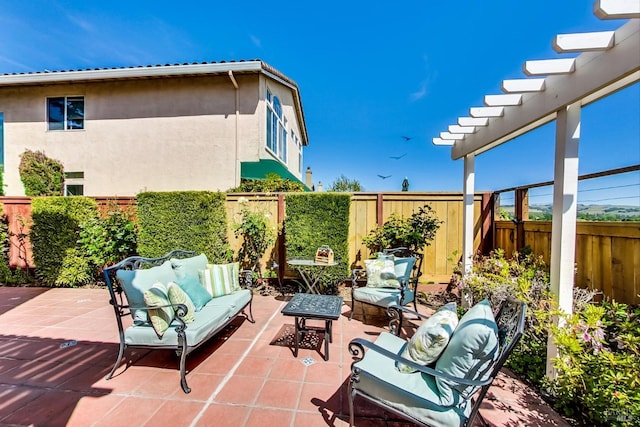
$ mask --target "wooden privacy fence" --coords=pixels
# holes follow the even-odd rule
[[[575,263],[576,267],[575,284],[577,286],[602,292],[605,297],[612,298],[621,303],[640,304],[640,222],[578,222],[577,227]],[[524,221],[521,228],[511,221],[495,221],[495,247],[505,249],[505,256],[509,256],[520,247],[530,247],[534,254],[542,256],[546,263],[550,264],[551,252],[551,221]],[[517,245],[519,239],[521,244]]]
[[[462,252],[462,243],[463,197],[462,193],[444,193],[393,192],[395,193],[355,193],[352,197],[348,243],[349,247],[349,264],[353,266],[364,266],[364,261],[370,254],[361,241],[375,227],[384,223],[393,212],[403,217],[408,217],[422,206],[429,205],[434,211],[437,218],[443,221],[431,245],[424,248],[424,258],[422,282],[448,282]],[[281,230],[285,215],[285,194],[242,193],[244,194],[227,194],[228,239],[232,250],[237,254],[241,241],[234,236],[233,224],[240,221],[241,198],[247,201],[252,210],[267,213],[273,226]],[[491,222],[493,205],[489,194],[478,194],[475,198],[475,247],[484,251],[491,250]],[[20,230],[20,217],[28,224],[31,218],[30,197],[1,197],[10,231],[17,234]],[[292,273],[284,268],[286,264],[286,255],[284,251],[284,242],[285,236],[279,235],[275,245],[267,251],[262,260],[264,266],[269,266],[272,260],[280,265],[280,274],[285,276]],[[31,249],[28,243],[21,251],[27,251],[21,254],[15,236],[10,249],[10,262],[12,266],[24,267],[24,256],[33,265],[31,258]],[[125,206],[136,202],[134,198],[117,198],[118,203]],[[96,198],[101,208],[108,204],[109,198]]]

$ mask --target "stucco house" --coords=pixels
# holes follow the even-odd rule
[[[302,182],[303,147],[309,144],[299,89],[294,81],[259,59],[234,62],[215,62],[10,74],[0,75],[0,143],[4,166],[5,194],[9,196],[25,195],[18,171],[20,156],[26,149],[43,151],[47,156],[61,161],[65,168],[67,193],[94,196],[131,196],[141,191],[203,190],[223,191],[238,186],[241,177],[259,178],[270,172]]]

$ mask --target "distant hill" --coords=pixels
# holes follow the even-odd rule
[[[577,208],[578,214],[578,219],[587,220],[622,221],[640,221],[640,206],[618,205],[578,204]],[[529,214],[531,219],[537,219],[541,220],[550,219],[552,214],[553,208],[552,204],[542,204],[538,205],[529,205]],[[514,205],[501,206],[501,210],[505,212],[512,218],[514,214]]]

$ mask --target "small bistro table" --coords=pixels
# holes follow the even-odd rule
[[[308,292],[320,294],[320,290],[318,288],[318,284],[326,267],[338,265],[338,262],[333,262],[325,263],[307,259],[292,259],[287,261],[287,264],[296,269],[305,283]]]
[[[329,361],[329,344],[332,340],[332,321],[338,319],[341,314],[341,310],[343,303],[343,298],[339,296],[296,293],[286,306],[282,309],[281,313],[286,316],[293,316],[295,320],[294,357],[297,357],[298,353],[301,336],[312,329],[306,326],[306,320],[325,320],[325,325],[324,330],[319,331],[324,334],[325,348],[324,360]]]

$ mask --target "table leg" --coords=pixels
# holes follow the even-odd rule
[[[329,344],[332,340],[331,333],[331,326],[332,322],[331,320],[327,320],[325,326],[324,341],[325,339],[325,351],[324,360],[327,361],[329,360]]]
[[[300,335],[299,318],[295,316],[295,323],[294,344],[294,357],[297,357],[298,353],[299,345],[299,333]]]

